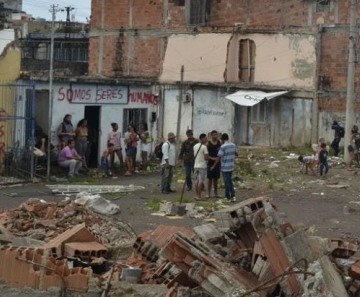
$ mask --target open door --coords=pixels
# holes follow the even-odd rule
[[[86,156],[86,161],[89,168],[97,168],[99,164],[98,165],[99,155],[99,144],[100,146],[99,140],[100,122],[100,118],[101,106],[85,106],[84,117],[88,123],[88,146]]]

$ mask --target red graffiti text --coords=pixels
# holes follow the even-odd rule
[[[149,104],[158,105],[158,97],[153,94],[149,93],[141,92],[132,92],[130,93],[129,94],[129,102],[134,102],[144,104]]]
[[[67,101],[73,103],[118,103],[123,100],[124,96],[124,90],[121,88],[112,87],[98,88],[79,88],[71,87],[73,88],[60,87],[58,91],[57,98],[58,101]]]

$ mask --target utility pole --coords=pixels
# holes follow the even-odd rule
[[[72,58],[72,49],[71,45],[69,41],[70,41],[72,29],[71,28],[71,18],[70,13],[73,9],[74,11],[74,7],[68,6],[61,10],[62,11],[66,11],[66,15],[65,32],[65,47],[68,49],[69,53],[69,59],[71,62]]]
[[[183,95],[183,91],[184,73],[184,67],[182,64],[180,74],[180,83],[178,107],[177,127],[176,133],[177,141],[177,151],[181,150],[180,149],[180,144],[181,118],[181,114]],[[177,155],[178,157],[178,152]]]
[[[356,57],[356,44],[357,32],[356,28],[357,16],[357,0],[351,0],[351,13],[350,18],[349,41],[349,50],[348,65],[347,86],[346,109],[345,135],[345,161],[348,162],[349,160],[349,155],[346,146],[347,143],[350,139],[352,127],[355,123],[354,121],[355,117],[354,104],[355,80]]]
[[[50,9],[50,11],[52,14],[51,36],[50,57],[49,83],[49,92],[48,125],[48,130],[47,153],[47,180],[50,181],[51,166],[51,162],[50,158],[51,154],[52,127],[52,123],[53,101],[53,71],[54,49],[55,28],[55,24],[56,14],[59,10],[57,5],[52,5]]]

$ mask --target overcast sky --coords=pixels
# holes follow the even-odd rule
[[[59,6],[61,8],[68,6],[75,7],[71,14],[74,14],[77,21],[82,21],[80,22],[86,21],[86,17],[89,17],[91,12],[91,0],[80,0],[76,1],[72,0],[23,0],[23,10],[30,14],[34,17],[40,17],[49,20],[51,19],[51,13],[49,12],[50,6],[54,4]],[[56,20],[66,20],[66,13],[61,11],[57,13]]]

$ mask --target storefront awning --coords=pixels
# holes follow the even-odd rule
[[[261,91],[251,90],[243,90],[226,96],[226,99],[228,99],[239,105],[244,106],[253,106],[265,99],[269,100],[287,93],[289,92],[287,91],[271,92],[269,93]]]

